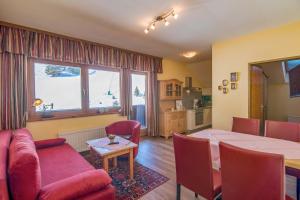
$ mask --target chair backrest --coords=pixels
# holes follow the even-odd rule
[[[111,134],[123,136],[126,135],[131,135],[131,141],[137,144],[139,144],[140,136],[140,131],[141,125],[138,121],[132,120],[125,120],[123,121],[118,121],[109,125],[110,126],[105,127],[106,133],[107,134]],[[135,157],[136,157],[138,153],[138,147],[137,147],[133,149],[134,158]]]
[[[243,149],[227,144],[221,142],[219,146],[220,148],[221,169],[222,179],[222,200],[237,200],[241,199],[246,200],[260,199],[267,200],[284,200],[284,159],[282,155],[259,152]]]
[[[259,135],[260,133],[260,120],[258,119],[252,119],[236,117],[233,117],[233,121],[232,130],[234,132],[244,133],[254,135]]]
[[[208,139],[203,139],[190,137],[175,133],[173,136],[174,148],[176,168],[176,174],[177,184],[180,184],[208,199],[213,199],[213,173],[211,157],[210,144]]]
[[[122,135],[131,135],[133,130],[135,127],[140,125],[141,124],[137,121],[133,120],[126,120],[122,121],[118,121],[111,124],[106,127],[105,128],[107,134]]]
[[[265,136],[275,138],[287,140],[296,142],[300,142],[300,125],[299,123],[287,122],[274,121],[266,120],[265,123]]]

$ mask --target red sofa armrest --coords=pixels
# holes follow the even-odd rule
[[[64,138],[54,138],[56,139],[51,139],[36,141],[34,142],[35,144],[36,149],[39,149],[46,148],[54,146],[63,145],[65,143],[66,139]]]
[[[83,196],[96,191],[103,189],[109,185],[112,181],[108,174],[103,170],[90,170],[62,180],[47,185],[42,188],[39,194],[39,200],[47,200],[70,199],[76,199],[81,196]]]

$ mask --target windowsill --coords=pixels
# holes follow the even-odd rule
[[[45,121],[52,120],[69,119],[76,118],[89,117],[96,116],[109,115],[116,114],[120,114],[120,112],[118,111],[109,111],[111,112],[97,113],[83,113],[70,115],[60,114],[59,116],[47,117],[42,117],[39,115],[32,116],[26,121],[29,122]]]

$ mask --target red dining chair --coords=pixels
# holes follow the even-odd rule
[[[299,123],[287,122],[274,121],[266,120],[265,123],[265,136],[274,138],[287,140],[296,142],[300,142],[300,125]]]
[[[208,200],[212,200],[221,193],[221,178],[220,173],[212,168],[211,152],[210,148],[210,144],[208,139],[203,139],[190,137],[175,133],[173,136],[176,170],[177,194],[177,200],[180,200],[180,190],[181,184],[194,192],[196,197],[199,195],[208,199]]]
[[[130,141],[139,145],[140,133],[140,129],[141,125],[138,121],[132,120],[126,120],[122,121],[119,121],[109,125],[110,126],[105,127],[106,133],[106,134],[110,134],[117,135],[126,139],[130,140]],[[137,147],[133,149],[134,158],[137,156],[138,152],[138,147]]]
[[[296,142],[300,142],[300,124],[298,123],[288,122],[284,122],[267,120],[265,122],[265,136],[280,139],[287,140]],[[294,168],[286,167],[286,174],[297,177],[297,200],[299,200],[300,198],[300,174],[299,170],[295,170]]]
[[[285,174],[284,167],[284,159],[283,155],[259,152],[240,148],[222,142],[219,144],[220,152],[222,180],[222,200],[278,200],[291,199],[289,196],[285,197],[284,191],[284,178]]]
[[[258,119],[252,119],[236,117],[233,117],[233,121],[232,130],[234,132],[244,133],[254,135],[259,135],[260,133],[260,120]]]

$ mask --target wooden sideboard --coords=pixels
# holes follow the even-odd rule
[[[166,138],[166,139],[170,137],[174,132],[178,133],[182,133],[186,131],[186,111],[184,110],[180,111],[169,111],[161,112],[160,115],[160,135]]]

